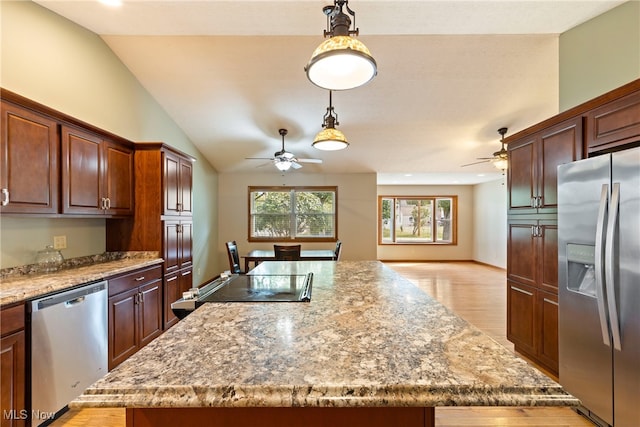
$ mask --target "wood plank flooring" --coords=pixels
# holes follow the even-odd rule
[[[463,318],[479,328],[506,347],[513,350],[513,346],[506,338],[506,301],[505,270],[470,262],[388,262],[387,265],[400,273],[419,287]],[[474,407],[470,408],[449,407],[436,409],[436,426],[449,427],[455,426],[490,427],[500,426],[509,427],[593,427],[592,423],[569,408],[534,408]],[[84,409],[69,411],[50,425],[54,427],[125,427],[125,414],[123,409]]]

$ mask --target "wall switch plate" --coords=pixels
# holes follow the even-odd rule
[[[53,239],[54,245],[54,249],[60,250],[61,249],[66,249],[67,247],[67,243],[66,236],[64,235],[62,236],[54,236]]]

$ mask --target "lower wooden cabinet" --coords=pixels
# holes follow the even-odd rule
[[[115,367],[161,334],[163,330],[163,311],[162,306],[163,296],[162,265],[146,269],[136,270],[125,275],[109,279],[109,291],[108,308],[109,326],[108,365],[109,371]]]
[[[19,305],[8,308],[3,308],[0,313],[0,326],[1,330],[0,347],[0,407],[2,408],[1,427],[11,427],[26,426],[27,420],[29,414],[26,408],[26,345],[25,322],[25,305]]]
[[[192,287],[192,268],[188,268],[180,271],[168,274],[165,277],[164,290],[164,328],[165,330],[177,323],[178,319],[171,309],[171,304],[182,297],[182,293],[188,290]]]
[[[514,343],[515,350],[523,354],[555,375],[558,375],[558,299],[557,294],[544,291],[534,287],[507,280],[507,338]]]

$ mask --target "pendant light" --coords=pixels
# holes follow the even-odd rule
[[[312,145],[315,148],[326,151],[334,151],[347,148],[349,144],[344,134],[339,130],[334,127],[340,123],[337,120],[337,113],[334,117],[334,109],[332,105],[332,91],[329,91],[329,106],[326,113],[323,118],[323,122],[322,126],[324,129],[317,134]]]
[[[327,28],[324,32],[324,37],[330,36],[313,53],[309,62],[305,68],[306,75],[312,83],[322,88],[332,90],[344,90],[358,87],[370,81],[377,73],[377,64],[367,47],[361,42],[350,35],[359,35],[359,29],[355,27],[355,12],[348,7],[348,0],[334,0],[334,6],[324,6],[323,12],[327,17]],[[348,15],[343,12],[343,6],[353,18],[354,29],[350,29],[352,22]]]

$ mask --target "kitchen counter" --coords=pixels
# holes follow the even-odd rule
[[[524,406],[573,406],[579,403],[556,383],[440,304],[393,270],[376,261],[300,261],[296,262],[265,262],[251,272],[257,274],[301,274],[310,271],[314,273],[311,302],[265,303],[206,303],[85,391],[71,406],[78,407],[172,408],[347,407]]]
[[[50,273],[16,274],[9,274],[0,279],[0,306],[21,302],[55,292],[59,292],[72,287],[103,279],[133,270],[162,263],[163,259],[158,257],[158,252],[127,252],[123,253],[113,253],[82,259],[83,265],[74,266]],[[65,263],[72,264],[74,260],[69,260]]]

